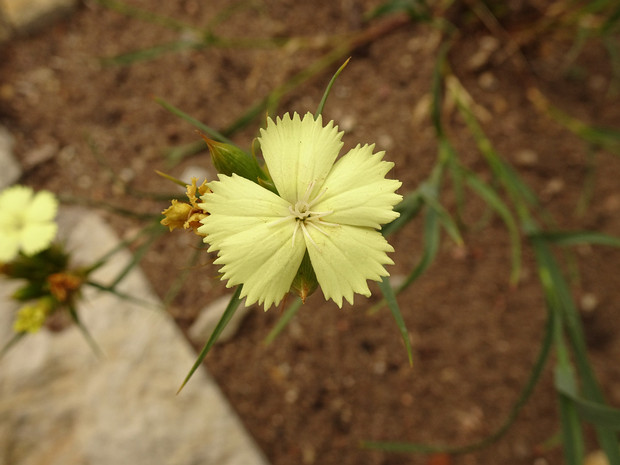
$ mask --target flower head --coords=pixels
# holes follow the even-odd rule
[[[7,263],[16,257],[20,251],[29,256],[37,253],[48,247],[55,237],[57,230],[57,225],[54,220],[58,207],[58,202],[52,193],[45,191],[39,191],[36,195],[30,187],[18,185],[6,189],[0,193],[0,263]]]
[[[267,169],[274,183],[277,194],[258,184],[235,174],[231,176],[219,175],[219,180],[208,184],[212,192],[202,196],[202,208],[209,213],[199,230],[210,245],[209,251],[219,251],[215,264],[222,265],[223,279],[228,280],[227,286],[243,285],[241,295],[248,305],[257,302],[267,309],[274,304],[278,304],[290,289],[304,256],[308,254],[318,282],[326,299],[332,299],[341,307],[343,298],[352,304],[354,293],[370,296],[367,280],[379,280],[388,274],[383,265],[394,263],[386,254],[394,251],[377,229],[400,215],[392,209],[403,197],[395,193],[402,183],[384,177],[394,164],[382,160],[384,152],[373,153],[374,145],[357,146],[336,161],[342,145],[341,134],[331,121],[323,127],[321,115],[316,120],[309,112],[302,120],[296,112],[292,118],[287,114],[275,121],[269,119],[259,138]]]

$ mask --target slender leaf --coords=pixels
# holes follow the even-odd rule
[[[21,340],[27,334],[24,332],[18,332],[20,333],[15,333],[3,346],[0,350],[0,360],[4,357],[9,350]]]
[[[466,173],[466,182],[491,208],[495,210],[504,222],[508,230],[511,244],[511,273],[510,282],[514,285],[518,282],[521,269],[521,242],[518,227],[512,214],[506,204],[502,201],[494,190],[480,180],[472,173]]]
[[[164,108],[176,116],[180,117],[206,134],[208,134],[212,139],[229,144],[234,146],[235,144],[223,134],[212,128],[202,123],[163,99],[156,96],[155,101]],[[200,145],[204,145],[201,141]]]
[[[551,231],[537,233],[538,237],[548,242],[557,245],[570,246],[586,244],[610,246],[615,247],[620,247],[620,238],[596,231]]]
[[[74,306],[69,306],[68,310],[71,317],[74,322],[82,334],[86,341],[93,351],[97,358],[103,358],[104,355],[101,349],[86,327],[81,321],[77,312]]]
[[[200,49],[206,47],[205,43],[188,40],[176,40],[148,48],[137,50],[114,56],[102,58],[101,61],[103,65],[127,66],[137,62],[152,60],[166,54],[191,49]]]
[[[463,240],[460,234],[458,227],[446,209],[441,204],[437,198],[436,193],[436,188],[426,183],[420,187],[420,193],[425,203],[432,209],[436,211],[439,220],[448,234],[457,245],[462,246],[463,244]]]
[[[412,284],[423,272],[427,270],[436,257],[439,248],[440,240],[440,233],[438,217],[436,210],[428,209],[425,217],[424,234],[424,243],[423,254],[419,262],[406,279],[397,289],[397,294],[401,292]]]
[[[230,321],[237,309],[241,301],[239,297],[242,287],[238,286],[230,301],[222,315],[219,321],[205,345],[199,354],[197,359],[184,380],[177,392],[178,395],[181,391],[201,364],[210,350],[217,341],[222,332]]]
[[[588,359],[585,340],[578,313],[567,284],[546,242],[534,233],[530,238],[535,254],[539,269],[539,274],[548,303],[557,314],[561,315],[562,321],[566,329],[567,336],[573,351],[575,361],[582,384],[583,393],[586,400],[602,405],[606,403],[592,366]],[[594,424],[599,443],[606,454],[611,464],[615,465],[620,464],[620,451],[616,435],[613,430],[603,425]],[[572,422],[576,411],[574,405],[569,407],[565,397],[560,399],[560,403],[567,422]],[[574,430],[565,430],[564,433],[574,440]],[[571,423],[563,426],[571,429]]]
[[[410,365],[413,365],[413,355],[409,335],[404,321],[393,289],[390,283],[389,277],[384,277],[379,283],[380,288],[397,325],[406,348]]]
[[[329,94],[334,83],[337,78],[347,65],[351,58],[349,57],[338,69],[333,76],[330,81],[325,91],[314,116],[316,120],[322,113]]]

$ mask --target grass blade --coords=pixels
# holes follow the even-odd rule
[[[532,243],[539,269],[539,275],[549,304],[556,313],[560,315],[573,351],[574,358],[581,381],[584,398],[600,405],[606,404],[602,391],[598,384],[593,368],[588,359],[585,341],[578,313],[567,284],[546,242],[540,236],[534,235],[529,237]],[[615,432],[603,425],[594,424],[599,444],[606,454],[611,464],[620,464],[620,450]],[[560,404],[567,422],[574,422],[573,417],[576,413],[575,406],[568,407],[566,397],[560,399]],[[574,440],[574,430],[563,432]],[[560,357],[561,345],[557,344]],[[566,428],[573,427],[567,424]],[[564,357],[568,360],[568,356]]]
[[[219,337],[233,316],[241,302],[239,298],[242,287],[238,286],[223,314],[208,340],[198,356],[197,359],[176,393],[179,394],[195,372],[202,363],[204,359]]]
[[[620,238],[595,231],[552,231],[550,232],[543,232],[536,234],[536,236],[552,244],[564,246],[570,246],[586,244],[610,246],[615,247],[620,247]]]
[[[470,188],[476,192],[500,217],[504,222],[508,230],[511,246],[511,272],[510,281],[512,285],[516,285],[519,280],[521,269],[521,242],[517,224],[512,214],[507,206],[500,198],[494,190],[480,180],[472,173],[466,173],[466,181]]]
[[[395,293],[391,286],[389,277],[384,277],[380,283],[379,281],[379,286],[382,292],[388,306],[395,320],[406,348],[410,366],[413,366],[413,355],[409,335],[398,304]]]
[[[316,120],[320,114],[321,115],[329,94],[334,83],[336,79],[348,64],[351,58],[349,57],[338,69],[333,76],[330,81],[325,91],[314,116]]]
[[[235,144],[229,139],[221,133],[214,129],[202,123],[163,99],[155,96],[155,102],[176,116],[186,121],[215,140],[221,142],[229,144],[234,146]],[[200,142],[202,146],[204,144]]]

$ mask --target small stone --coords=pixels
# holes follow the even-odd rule
[[[11,27],[20,34],[32,32],[68,14],[76,8],[78,0],[5,0],[0,5],[5,18]]]
[[[135,172],[132,168],[126,167],[120,170],[119,177],[123,182],[127,183],[134,179],[135,177]]]
[[[564,190],[565,186],[565,181],[560,178],[553,178],[548,181],[543,190],[542,195],[548,198],[553,197],[560,193]]]
[[[287,390],[284,395],[284,399],[286,403],[290,404],[294,404],[298,399],[299,395],[299,392],[297,388],[293,388],[288,390]]]
[[[197,178],[197,185],[200,186],[204,180],[211,181],[216,177],[208,169],[198,165],[190,165],[185,168],[181,174],[179,178],[182,182],[190,184],[192,179],[193,178]],[[186,188],[178,186],[181,191],[185,193]]]
[[[430,113],[432,102],[432,97],[430,93],[427,93],[422,96],[415,105],[413,109],[412,116],[412,122],[414,126],[420,125],[427,120]]]
[[[47,143],[42,145],[41,145],[26,153],[23,157],[23,164],[25,169],[30,169],[35,167],[52,159],[58,151],[58,143]]]
[[[377,147],[381,150],[390,150],[394,145],[394,141],[392,137],[388,134],[382,134],[377,137]]]
[[[344,115],[339,121],[339,129],[348,132],[352,131],[356,124],[356,119],[354,116],[350,115]]]
[[[603,208],[609,213],[617,213],[620,209],[620,195],[616,194],[613,194],[609,196],[603,201]]]
[[[538,154],[534,151],[530,149],[524,149],[519,151],[515,155],[515,162],[518,166],[527,167],[532,167],[537,165],[539,159]]]
[[[589,293],[585,293],[581,296],[580,303],[580,307],[583,312],[587,313],[591,313],[596,310],[599,304],[599,300],[595,294]]]
[[[469,70],[476,70],[484,66],[489,60],[492,54],[498,49],[499,45],[499,41],[495,37],[491,36],[486,36],[481,38],[478,50],[473,54],[472,54],[467,62],[467,66]]]
[[[378,360],[373,363],[372,368],[373,372],[378,375],[384,375],[387,369],[387,365],[386,361],[382,360]]]
[[[605,453],[601,450],[597,450],[587,454],[584,461],[584,465],[609,465],[609,461]]]
[[[302,447],[302,459],[303,463],[308,465],[311,464],[315,463],[316,459],[316,452],[314,448],[310,445],[307,445]]]
[[[22,173],[21,167],[15,158],[13,153],[14,139],[8,130],[2,126],[0,126],[0,165],[2,168],[0,171],[0,189],[3,189],[15,183],[20,177]]]
[[[189,329],[188,334],[191,340],[198,345],[203,345],[211,335],[231,299],[232,296],[226,295],[221,297],[202,309],[198,317]],[[251,307],[245,307],[243,301],[239,306],[234,315],[220,335],[218,342],[224,342],[231,339],[235,334],[241,323]]]
[[[494,75],[490,72],[483,72],[478,78],[478,83],[481,88],[488,91],[497,88],[497,80]]]

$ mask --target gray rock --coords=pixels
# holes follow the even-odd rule
[[[0,0],[0,17],[4,17],[4,21],[16,32],[19,34],[32,32],[70,13],[77,5],[77,0]]]
[[[147,465],[267,465],[266,460],[246,432],[212,379],[205,370],[198,370],[179,395],[174,394],[197,357],[171,319],[162,309],[144,276],[138,269],[133,269],[122,282],[119,290],[149,303],[134,303],[109,293],[87,292],[79,308],[81,318],[105,354],[104,358],[98,360],[75,327],[56,333],[43,330],[22,340],[0,362],[0,465],[114,465],[118,464]],[[96,215],[81,209],[62,210],[60,218],[61,234],[78,262],[91,263],[119,243],[108,226]],[[17,306],[7,298],[15,285],[0,280],[0,344],[4,343],[10,335],[10,323]],[[92,277],[100,283],[109,283],[131,258],[124,250],[116,255]]]
[[[14,140],[9,131],[4,127],[0,125],[0,167],[3,167],[0,170],[0,190],[1,190],[11,185],[17,181],[21,175],[22,171],[20,166],[14,156],[13,151]]]

